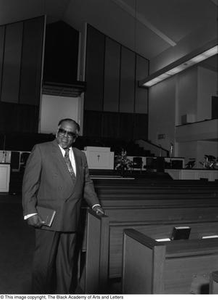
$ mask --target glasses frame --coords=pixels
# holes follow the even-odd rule
[[[69,137],[73,139],[76,139],[78,136],[78,134],[74,132],[68,131],[62,128],[59,128],[58,130],[58,134],[64,136],[62,135],[67,135],[67,137]]]

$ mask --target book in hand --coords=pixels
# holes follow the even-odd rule
[[[189,239],[189,237],[191,229],[189,226],[176,226],[178,227],[174,227],[173,230],[171,240],[184,240]]]
[[[37,206],[37,210],[40,217],[44,223],[43,225],[46,226],[50,227],[51,226],[55,216],[56,212],[55,210],[41,206]]]

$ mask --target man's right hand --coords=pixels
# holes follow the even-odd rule
[[[28,218],[27,221],[28,225],[38,228],[41,228],[43,226],[44,222],[37,213],[36,215],[34,215]]]

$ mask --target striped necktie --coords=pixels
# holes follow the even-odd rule
[[[70,160],[69,155],[69,148],[65,150],[65,153],[64,158],[67,165],[69,171],[72,178],[76,178],[75,173]]]

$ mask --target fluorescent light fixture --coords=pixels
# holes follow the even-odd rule
[[[192,66],[217,54],[218,54],[218,45],[215,45],[206,50],[196,53],[187,55],[185,58],[182,58],[175,62],[162,69],[151,75],[146,78],[146,79],[139,82],[139,86],[146,87],[150,87],[174,75],[179,73]]]

